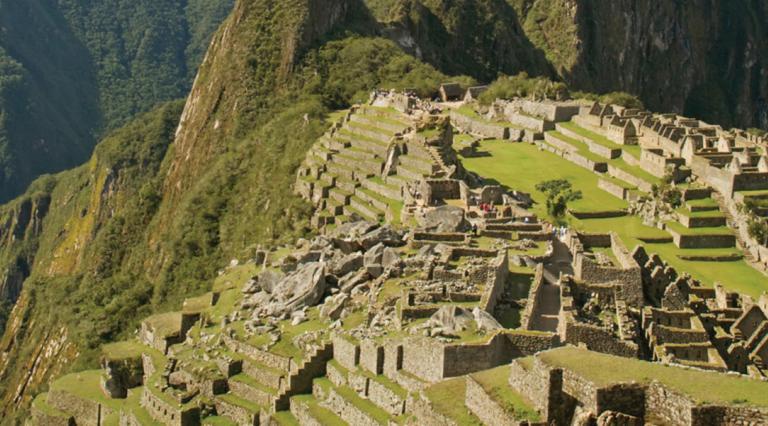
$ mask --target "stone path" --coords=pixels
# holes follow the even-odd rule
[[[573,273],[571,265],[571,255],[566,245],[559,240],[553,241],[553,254],[550,262],[545,264],[544,275],[544,282],[540,290],[540,299],[536,311],[532,313],[531,324],[531,329],[541,331],[556,332],[558,325],[558,317],[560,309],[560,292],[559,279],[560,273],[569,274]]]

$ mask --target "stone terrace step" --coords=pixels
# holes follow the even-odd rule
[[[421,173],[420,171],[416,171],[402,165],[397,165],[397,174],[409,179],[417,181],[423,179],[424,177],[429,175],[429,173]]]
[[[374,140],[384,143],[388,143],[394,136],[395,132],[393,132],[371,126],[358,122],[351,121],[347,125],[346,129],[355,134],[361,135]]]
[[[409,118],[399,111],[393,108],[363,105],[358,109],[358,113],[367,116],[375,116],[389,121],[398,123],[403,126],[409,126],[410,122]]]
[[[366,150],[356,147],[350,147],[341,151],[342,154],[349,157],[362,160],[371,161],[382,161],[382,158],[376,154]]]
[[[250,425],[255,426],[259,424],[259,415],[261,411],[261,407],[256,403],[232,394],[220,395],[215,397],[215,404],[218,417],[220,417],[225,420],[231,420],[234,424],[241,425]]]
[[[231,394],[243,399],[250,401],[260,406],[271,406],[277,394],[277,389],[268,387],[264,385],[257,380],[245,374],[239,374],[229,379],[228,383]]]
[[[387,154],[389,143],[385,142],[362,135],[349,130],[342,129],[339,133],[337,137],[341,140],[353,147],[370,152],[381,158],[385,158]]]
[[[329,197],[334,200],[343,205],[348,205],[354,193],[342,189],[337,187],[330,190]]]
[[[299,395],[291,398],[290,410],[293,415],[301,426],[330,425],[347,425],[349,424],[330,410],[321,406],[319,402],[311,395]]]
[[[335,200],[331,199],[326,199],[324,202],[325,204],[323,209],[329,213],[333,216],[343,215],[343,211],[344,205]]]
[[[350,200],[350,206],[358,212],[363,214],[366,218],[377,222],[381,220],[385,215],[384,211],[378,208],[356,196],[352,196]]]
[[[329,162],[331,163],[326,163],[326,167],[327,171],[339,177],[345,178],[349,180],[354,180],[355,176],[355,170],[341,164],[337,162]]]
[[[426,161],[420,158],[408,155],[402,156],[398,159],[401,164],[409,169],[427,174],[432,174],[434,171],[434,164],[430,161]]]
[[[344,206],[344,216],[351,218],[356,217],[360,219],[374,221],[378,221],[381,219],[375,216],[370,216],[370,213],[365,212],[361,212],[351,205]]]
[[[362,187],[370,190],[387,198],[398,200],[402,198],[400,187],[386,183],[385,183],[379,179],[374,178],[372,179],[366,179],[361,181]],[[388,179],[392,179],[391,175]]]
[[[371,160],[352,157],[347,155],[345,151],[334,156],[334,161],[338,162],[347,167],[366,173],[370,173],[377,175],[381,173],[383,168],[383,162],[380,160]]]
[[[282,370],[270,367],[246,357],[243,361],[242,373],[249,377],[253,378],[264,386],[274,389],[280,389],[284,380],[288,373]]]
[[[390,205],[394,203],[395,200],[388,199],[375,192],[368,189],[362,188],[357,188],[355,192],[355,196],[368,203],[380,210],[385,211],[390,208]]]
[[[352,121],[366,126],[375,127],[387,132],[393,133],[402,133],[409,127],[408,125],[389,118],[371,115],[356,114],[352,116]]]
[[[325,397],[321,405],[333,412],[343,420],[351,425],[360,426],[371,426],[388,425],[393,418],[385,411],[371,402],[362,398],[351,388],[347,386],[336,386],[328,381],[323,381]]]

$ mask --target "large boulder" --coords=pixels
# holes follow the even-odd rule
[[[428,319],[424,326],[429,332],[429,336],[457,337],[459,332],[467,329],[474,320],[473,314],[466,309],[453,305],[450,305],[442,307]]]
[[[285,274],[273,270],[267,269],[260,273],[257,278],[257,282],[259,289],[267,293],[272,293],[274,288],[281,281],[285,278]]]
[[[330,266],[329,273],[338,277],[341,277],[359,269],[363,267],[364,263],[364,257],[362,253],[358,252],[353,252],[333,262]]]
[[[384,244],[379,243],[367,251],[364,256],[364,265],[369,274],[374,278],[380,277],[384,270],[383,264],[382,264],[386,248]]]
[[[427,231],[436,232],[467,232],[470,228],[470,223],[465,219],[465,210],[459,207],[446,205],[438,207],[427,212],[420,220],[420,226]]]
[[[379,244],[383,244],[389,247],[398,247],[404,245],[403,234],[400,233],[388,226],[384,226],[367,233],[360,238],[360,244],[365,251]]]
[[[477,329],[482,331],[489,332],[502,329],[504,328],[491,314],[477,307],[471,312],[477,325]]]
[[[325,279],[326,271],[326,264],[323,262],[317,262],[300,265],[296,271],[287,276],[274,287],[272,294],[276,297],[278,302],[282,305],[283,311],[292,311],[305,306],[313,306],[317,304],[321,301],[326,289],[326,283]]]

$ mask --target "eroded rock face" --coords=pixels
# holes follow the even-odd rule
[[[466,232],[469,228],[469,223],[466,219],[464,209],[454,206],[440,206],[426,213],[421,219],[419,225],[427,231],[438,232]]]
[[[360,240],[360,244],[363,249],[367,250],[378,244],[383,244],[388,247],[395,247],[402,246],[404,243],[402,234],[388,226],[384,226],[363,235]]]

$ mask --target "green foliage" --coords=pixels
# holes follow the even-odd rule
[[[597,101],[604,104],[609,104],[621,106],[628,108],[639,109],[646,109],[643,103],[637,96],[624,92],[612,92],[600,95],[592,93],[578,91],[574,91],[571,96],[576,99],[584,99],[592,101]]]
[[[137,114],[148,110],[162,102],[182,97],[186,94],[212,33],[231,8],[233,0],[195,0],[180,2],[169,0],[109,0],[94,2],[87,0],[31,0],[22,2],[0,2],[0,27],[4,28],[0,41],[0,202],[16,196],[37,176],[76,166],[88,158],[99,135],[119,127]]]
[[[480,95],[479,102],[484,105],[489,105],[497,99],[511,99],[517,97],[531,97],[539,99],[545,98],[552,99],[561,99],[566,97],[568,93],[567,86],[561,82],[555,82],[543,77],[531,77],[524,72],[514,76],[502,76],[491,84],[485,92]]]
[[[683,195],[679,188],[675,187],[673,183],[674,179],[672,173],[668,172],[663,178],[661,183],[652,185],[652,194],[655,198],[660,199],[666,204],[670,206],[673,210],[679,208],[683,202]]]
[[[561,178],[556,180],[550,180],[542,182],[536,185],[536,189],[546,195],[547,212],[554,218],[562,218],[567,211],[568,203],[579,200],[583,198],[582,191],[573,191],[572,184],[568,181]]]
[[[450,78],[431,66],[403,53],[397,45],[388,39],[355,36],[327,43],[316,53],[312,53],[306,58],[307,70],[312,70],[312,75],[306,75],[307,80],[303,82],[304,90],[319,94],[327,106],[333,109],[347,108],[351,103],[359,103],[367,100],[372,89],[414,89],[420,96],[429,97],[436,95],[439,85]],[[475,84],[474,80],[468,77],[450,77],[451,81],[456,81],[466,87]]]
[[[753,217],[748,221],[748,225],[747,229],[750,236],[759,242],[764,246],[768,246],[768,221],[762,218]]]

